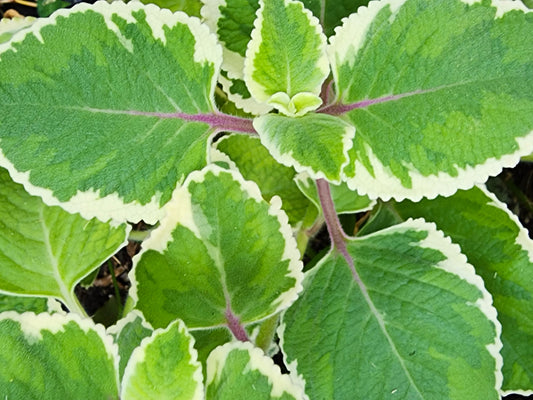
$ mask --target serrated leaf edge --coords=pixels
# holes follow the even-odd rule
[[[43,27],[54,25],[58,18],[67,17],[72,14],[93,11],[101,14],[110,30],[115,33],[123,45],[127,48],[130,41],[122,36],[115,24],[111,19],[112,15],[116,14],[130,22],[135,22],[132,13],[143,9],[146,13],[146,20],[152,30],[153,36],[165,43],[164,26],[172,26],[178,23],[187,25],[196,40],[195,44],[194,61],[198,63],[209,62],[213,64],[215,71],[220,71],[222,60],[222,49],[217,40],[216,36],[198,18],[189,16],[182,12],[173,13],[167,9],[162,9],[154,4],[145,5],[140,2],[130,2],[130,3],[98,1],[94,4],[80,3],[69,9],[60,9],[47,18],[38,19],[35,23],[26,29],[18,32],[8,42],[0,44],[0,59],[3,52],[12,49],[12,43],[21,42],[28,34],[32,34],[43,43],[40,31]],[[79,191],[67,201],[60,201],[54,195],[52,190],[30,184],[30,172],[19,172],[0,149],[0,165],[8,170],[13,180],[24,185],[25,189],[31,194],[41,197],[46,204],[53,206],[59,206],[71,213],[78,213],[88,220],[95,217],[104,222],[112,219],[118,221],[131,221],[135,222],[143,220],[149,224],[154,224],[164,216],[160,205],[161,193],[157,192],[148,203],[142,204],[136,201],[126,203],[116,192],[101,198],[99,190]],[[211,105],[215,109],[214,95],[218,76],[212,78],[209,94]]]
[[[360,161],[355,160],[355,177],[348,177],[343,171],[343,180],[347,183],[349,188],[373,199],[379,198],[385,201],[392,199],[399,201],[406,199],[417,202],[424,198],[432,199],[440,195],[446,197],[453,195],[458,190],[466,190],[472,188],[476,183],[484,182],[491,176],[497,176],[505,167],[513,167],[519,162],[521,157],[530,153],[533,149],[533,131],[524,136],[514,138],[519,148],[513,153],[503,155],[499,158],[493,157],[487,159],[482,163],[464,168],[457,167],[457,177],[441,171],[436,175],[423,176],[411,165],[409,173],[412,183],[411,188],[404,187],[399,178],[391,172],[389,167],[384,166],[371,150],[369,146],[365,144],[365,151],[375,176],[373,176]]]
[[[180,335],[187,337],[189,346],[188,345],[189,354],[191,357],[189,364],[196,368],[192,378],[197,383],[195,392],[191,400],[202,400],[204,397],[204,392],[202,366],[198,359],[198,355],[194,345],[195,341],[193,336],[188,331],[186,326],[182,320],[176,319],[165,328],[159,328],[153,331],[151,335],[143,339],[138,347],[134,350],[129,359],[123,374],[121,392],[121,398],[126,399],[129,397],[125,396],[125,391],[129,383],[135,375],[134,374],[138,365],[144,362],[146,354],[146,348],[156,340],[161,335],[163,335],[173,329],[177,324]],[[175,378],[179,379],[182,377],[177,377]]]
[[[164,207],[166,214],[158,226],[143,243],[143,249],[133,257],[133,270],[141,258],[143,253],[149,250],[153,250],[162,253],[167,249],[169,244],[172,240],[172,233],[178,224],[190,230],[198,238],[202,240],[199,228],[194,223],[191,198],[188,187],[191,182],[202,183],[209,172],[217,176],[222,173],[230,174],[233,180],[237,182],[248,197],[260,203],[265,201],[256,183],[252,181],[246,181],[238,171],[224,169],[214,164],[210,164],[200,171],[195,171],[189,175],[182,187],[175,190],[171,199]],[[277,304],[276,310],[266,318],[286,308],[295,301],[302,290],[303,272],[303,265],[300,259],[300,254],[286,214],[281,208],[281,200],[277,195],[270,200],[268,211],[269,215],[276,217],[280,225],[280,232],[285,241],[285,247],[280,261],[289,260],[288,273],[284,276],[295,278],[295,283],[293,288],[281,294],[272,304]],[[131,286],[129,294],[135,304],[138,300],[137,285],[137,279],[131,276]]]
[[[206,375],[206,387],[211,383],[220,379],[219,374],[224,367],[227,358],[231,352],[235,350],[248,352],[250,359],[245,370],[256,370],[266,377],[271,385],[272,389],[270,394],[271,398],[279,398],[285,393],[295,397],[297,399],[308,400],[308,398],[299,382],[293,381],[290,375],[281,374],[281,371],[278,365],[274,364],[273,360],[265,355],[262,350],[254,346],[248,342],[242,342],[234,341],[218,347],[211,352],[207,360]]]

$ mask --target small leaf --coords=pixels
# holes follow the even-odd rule
[[[504,378],[503,389],[505,393],[521,392],[533,389],[533,344],[533,326],[528,322],[533,314],[533,242],[515,216],[499,201],[491,194],[482,188],[476,187],[468,191],[458,191],[454,196],[446,198],[440,197],[415,203],[408,201],[392,204],[391,208],[395,214],[404,218],[413,217],[422,217],[437,224],[438,228],[451,237],[454,242],[460,245],[469,262],[473,264],[478,274],[481,275],[487,288],[494,298],[494,305],[498,311],[498,318],[502,325],[502,355],[504,360],[503,371]]]
[[[236,171],[226,171],[212,164],[201,171],[191,174],[182,188],[176,190],[172,200],[165,209],[167,215],[144,243],[142,252],[134,258],[135,280],[132,284],[132,297],[137,300],[136,306],[155,327],[162,327],[177,318],[183,319],[189,328],[207,328],[225,326],[234,316],[243,324],[248,324],[265,318],[288,307],[297,297],[302,277],[300,257],[285,213],[281,211],[279,198],[274,197],[269,204],[263,200],[256,184],[244,180]]]
[[[302,193],[294,181],[296,174],[293,168],[286,167],[278,163],[261,143],[259,138],[246,135],[233,134],[222,138],[214,144],[215,148],[227,155],[236,166],[245,179],[253,181],[258,185],[265,200],[270,201],[272,197],[276,195],[282,199],[282,209],[288,214],[290,224],[294,226],[303,221],[309,211],[310,203]]]
[[[499,390],[501,385],[500,326],[488,292],[484,289],[483,282],[455,245],[432,225],[419,220],[411,220],[371,235],[347,241],[345,255],[332,251],[307,273],[302,296],[283,314],[280,332],[281,345],[292,373],[299,373],[306,382],[305,392],[313,399],[333,399],[338,400],[395,398],[414,400],[493,400],[500,399]]]
[[[246,54],[244,69],[245,81],[250,92],[255,99],[268,104],[288,115],[303,115],[308,111],[316,109],[321,103],[319,96],[322,84],[329,73],[329,64],[326,54],[326,40],[316,18],[299,2],[291,0],[259,1],[260,6]]]
[[[203,400],[203,379],[201,365],[197,360],[197,353],[193,346],[194,340],[181,320],[177,320],[164,329],[156,329],[150,337],[143,339],[140,346],[134,350],[124,373],[121,395],[122,400],[170,399],[179,400]]]
[[[372,197],[418,200],[423,197],[433,198],[437,195],[451,195],[458,189],[466,189],[500,172],[503,167],[514,166],[520,157],[533,151],[533,19],[533,15],[518,1],[475,1],[384,0],[371,2],[347,19],[332,38],[329,52],[337,93],[337,103],[322,110],[334,114],[345,114],[358,131],[350,154],[351,162],[344,171],[349,186]]]
[[[48,207],[37,197],[29,195],[22,186],[13,182],[5,169],[0,168],[0,265],[0,291],[24,295],[53,297],[61,300],[72,310],[83,313],[74,292],[75,285],[104,261],[126,244],[129,226],[103,223],[95,219],[87,220],[77,215],[70,214],[58,207]]]
[[[143,315],[139,311],[134,310],[125,317],[121,319],[114,325],[107,329],[107,333],[113,337],[115,342],[118,346],[119,352],[119,375],[122,380],[124,371],[132,353],[140,344],[144,338],[151,336],[153,329],[145,320]]]
[[[214,92],[221,59],[221,50],[214,35],[195,18],[137,2],[108,4],[102,1],[93,5],[81,4],[67,10],[59,10],[49,18],[39,20],[13,41],[0,45],[0,105],[3,114],[0,120],[1,164],[9,170],[14,180],[23,184],[30,193],[41,196],[47,204],[58,205],[71,212],[78,212],[88,218],[97,217],[101,220],[137,221],[141,219],[154,224],[162,215],[161,207],[169,200],[174,189],[192,171],[205,167],[209,139],[213,131],[207,120],[215,112]]]
[[[314,179],[323,178],[334,183],[340,183],[342,168],[348,163],[348,151],[352,145],[352,141],[355,132],[353,126],[338,118],[329,115],[311,113],[302,117],[292,118],[277,114],[269,114],[255,118],[253,124],[259,134],[262,143],[276,160],[282,164],[290,167],[294,167],[296,171],[308,173]]]
[[[356,191],[349,189],[345,182],[340,183],[342,184],[336,185],[330,184],[331,195],[335,206],[335,211],[339,214],[352,213],[356,213],[372,209],[377,202],[368,198],[368,196],[361,196]],[[309,177],[309,175],[305,173],[301,173],[295,177],[295,181],[298,187],[305,196],[310,199],[320,212],[322,210],[315,181]]]
[[[70,399],[84,400],[103,399],[118,399],[118,379],[116,365],[119,356],[110,336],[105,335],[102,325],[94,325],[90,319],[82,319],[74,314],[65,315],[57,314],[44,314],[5,312],[0,314],[0,335],[2,342],[0,349],[0,392],[5,399],[32,399],[47,400]]]
[[[264,355],[262,351],[249,343],[237,342],[232,342],[219,347],[212,352],[207,361],[206,400],[231,399],[264,400],[276,399],[291,400],[301,400],[308,399],[301,387],[291,381],[290,376],[281,374],[279,367],[273,363],[272,359]]]

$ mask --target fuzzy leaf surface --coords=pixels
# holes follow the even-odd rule
[[[280,210],[281,203],[276,196],[272,199],[270,204],[264,201],[256,184],[245,180],[236,171],[228,171],[212,165],[199,172],[191,174],[184,186],[176,191],[166,210],[167,215],[160,225],[143,245],[143,250],[135,259],[135,283],[132,295],[137,301],[136,306],[153,326],[162,327],[177,318],[183,319],[189,328],[207,328],[225,326],[232,318],[246,324],[263,319],[289,306],[295,299],[301,288],[302,268],[298,252],[286,214]]]
[[[279,163],[293,168],[299,172],[306,172],[314,179],[323,178],[334,183],[340,183],[342,170],[348,161],[348,153],[355,133],[353,127],[341,119],[330,115],[310,113],[301,117],[293,118],[278,114],[268,114],[255,118],[253,124],[258,133],[262,143]]]
[[[453,194],[457,189],[466,189],[509,166],[516,164],[521,156],[530,153],[533,147],[533,37],[533,15],[518,1],[482,1],[476,2],[456,0],[385,0],[372,2],[347,19],[331,40],[329,52],[337,94],[337,102],[328,112],[345,115],[356,128],[357,134],[350,154],[351,162],[344,172],[350,186],[373,197],[418,200],[422,197]]]
[[[447,198],[439,197],[433,200],[424,200],[418,203],[407,201],[390,205],[395,214],[403,218],[420,217],[433,222],[458,245],[484,281],[486,287],[494,298],[494,305],[498,311],[498,318],[502,325],[503,359],[503,390],[509,393],[516,391],[533,391],[533,349],[530,345],[533,341],[533,326],[530,321],[530,317],[533,313],[533,242],[515,216],[499,201],[493,195],[481,188],[476,187],[468,191],[459,191],[453,196]]]
[[[95,325],[88,319],[82,319],[75,315],[47,314],[5,312],[0,314],[0,335],[2,342],[0,349],[0,392],[5,399],[35,399],[46,400],[69,399],[89,400],[98,399],[118,399],[118,379],[115,367],[117,356],[111,337],[106,335],[102,326]]]
[[[14,180],[25,184],[27,190],[42,197],[48,204],[59,205],[71,212],[79,212],[89,218],[155,222],[161,215],[161,206],[169,200],[174,189],[191,171],[202,168],[205,164],[211,125],[207,121],[214,113],[213,96],[221,58],[221,50],[214,35],[196,19],[151,5],[98,2],[94,5],[81,4],[69,10],[60,10],[51,17],[39,20],[15,39],[0,46],[0,75],[7,78],[0,81],[0,108],[4,111],[0,119],[1,165],[9,169]]]
[[[97,219],[87,220],[76,214],[70,214],[59,207],[45,205],[40,198],[28,194],[21,185],[13,182],[5,169],[0,169],[0,291],[23,295],[52,297],[60,299],[72,310],[78,310],[79,304],[74,294],[74,287],[78,282],[126,244],[129,227],[123,224],[119,226],[101,222]]]
[[[181,320],[176,320],[165,329],[156,329],[151,336],[143,340],[140,346],[135,349],[132,354],[125,371],[122,383],[121,400],[129,400],[159,399],[164,400],[203,400],[203,379],[201,365],[197,360],[197,354],[193,346],[194,340]]]
[[[501,383],[500,328],[490,295],[484,288],[482,280],[454,245],[430,224],[420,220],[410,220],[400,225],[360,238],[347,241],[346,256],[332,251],[306,274],[303,294],[284,314],[280,331],[281,343],[289,368],[301,375],[306,382],[305,392],[313,399],[381,399],[394,396],[400,399],[423,400],[497,400]]]
[[[282,375],[278,366],[258,348],[249,343],[237,342],[232,342],[216,348],[210,355],[207,361],[206,392],[206,400],[229,400],[239,398],[253,400],[308,400],[302,388],[291,381],[289,375]]]

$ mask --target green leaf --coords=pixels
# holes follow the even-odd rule
[[[476,187],[468,191],[459,191],[453,196],[448,198],[440,197],[415,203],[407,201],[390,205],[395,213],[403,218],[414,217],[422,217],[437,224],[438,228],[451,237],[454,242],[460,245],[469,262],[474,265],[476,271],[483,279],[486,287],[494,298],[494,305],[498,311],[498,318],[502,325],[504,393],[519,392],[533,389],[533,344],[533,326],[530,321],[533,314],[533,242],[516,217],[493,195],[481,188]]]
[[[69,309],[84,313],[74,293],[74,287],[78,282],[126,244],[129,226],[103,223],[95,219],[87,220],[77,215],[70,214],[58,207],[46,206],[40,198],[28,194],[21,185],[14,183],[5,169],[0,169],[0,290],[15,294],[35,296],[45,296],[57,298],[64,302]]]
[[[140,344],[144,338],[151,336],[153,329],[145,320],[143,314],[136,310],[134,310],[125,317],[121,319],[114,325],[107,329],[107,333],[111,335],[118,346],[119,352],[119,376],[122,379],[126,366],[133,352]]]
[[[365,237],[346,240],[345,256],[333,250],[306,274],[303,294],[284,314],[280,331],[281,345],[292,373],[299,373],[306,382],[305,392],[313,399],[332,399],[339,400],[396,398],[400,399],[493,400],[500,399],[499,390],[501,385],[500,326],[488,292],[484,289],[483,282],[455,245],[432,225],[419,220],[410,221]]]
[[[350,155],[351,163],[344,172],[350,186],[372,197],[418,200],[422,197],[453,194],[457,189],[465,189],[498,173],[503,167],[516,165],[520,157],[531,152],[533,147],[533,15],[519,2],[402,0],[371,1],[369,7],[361,9],[347,19],[331,40],[329,51],[337,92],[337,103],[325,108],[324,112],[343,114],[353,123],[357,132]]]
[[[138,301],[136,306],[155,327],[162,327],[177,318],[183,319],[189,328],[203,328],[224,326],[235,317],[243,324],[248,324],[265,318],[287,307],[296,299],[302,277],[300,257],[285,213],[280,210],[281,203],[278,197],[274,197],[270,204],[264,201],[256,184],[245,180],[236,171],[227,171],[212,165],[190,175],[183,187],[177,190],[165,209],[167,214],[159,226],[143,244],[143,250],[134,259],[135,280],[132,284],[131,296]]]
[[[258,185],[265,200],[270,201],[272,197],[276,195],[282,199],[282,208],[288,215],[290,224],[294,226],[303,221],[309,211],[310,201],[303,195],[294,181],[296,174],[295,170],[284,166],[278,163],[261,143],[259,138],[246,135],[235,134],[224,137],[215,143],[215,149],[227,155],[236,166],[245,179],[253,181]]]
[[[85,400],[102,399],[118,399],[118,380],[116,365],[118,357],[116,347],[101,325],[95,325],[88,319],[82,319],[74,314],[65,315],[57,314],[44,314],[5,312],[0,314],[0,335],[2,342],[0,349],[0,392],[5,399],[33,399],[46,400],[69,399]]]
[[[321,103],[319,96],[322,84],[329,74],[329,64],[326,54],[326,40],[319,25],[319,21],[299,2],[291,0],[275,0],[259,1],[260,7],[255,22],[251,40],[248,45],[244,67],[244,75],[246,84],[253,97],[260,102],[267,103],[287,115],[302,115],[317,108]]]
[[[262,143],[279,163],[293,168],[299,172],[306,172],[314,179],[322,178],[334,183],[340,183],[342,168],[348,163],[348,151],[352,145],[352,141],[355,132],[352,126],[340,119],[329,115],[310,113],[302,117],[292,118],[277,114],[269,114],[255,118],[253,124],[259,135]]]
[[[46,17],[50,16],[54,12],[62,8],[66,8],[72,5],[72,3],[68,1],[62,0],[37,0],[37,12],[39,17]]]
[[[30,193],[39,195],[49,204],[56,205],[89,218],[155,222],[162,216],[161,206],[169,201],[173,190],[191,171],[205,167],[209,139],[212,129],[209,122],[214,112],[214,93],[221,57],[221,50],[214,35],[195,18],[135,2],[128,4],[99,2],[94,5],[81,4],[69,10],[60,10],[47,19],[40,19],[15,40],[0,46],[0,75],[8,78],[0,80],[0,107],[3,113],[0,122],[1,157],[0,164],[8,168],[14,180],[23,183]]]
[[[145,4],[153,3],[160,7],[169,9],[174,12],[178,11],[182,11],[191,16],[200,17],[200,11],[203,3],[199,0],[143,0],[142,2]]]
[[[15,311],[21,313],[27,311],[38,313],[44,312],[48,311],[48,299],[44,298],[32,297],[27,297],[12,295],[0,294],[0,312],[9,311]]]
[[[225,400],[238,399],[261,400],[279,399],[288,400],[299,400],[308,399],[301,387],[292,381],[289,375],[283,375],[277,365],[258,348],[249,343],[239,342],[232,342],[219,347],[212,352],[207,361],[206,400]]]
[[[165,329],[156,329],[151,336],[143,340],[140,346],[135,349],[127,365],[122,383],[121,400],[167,399],[180,400],[190,399],[199,400],[203,399],[203,379],[201,365],[197,360],[197,353],[193,346],[194,340],[187,330],[182,321],[178,320],[172,323]]]
[[[368,196],[360,195],[355,191],[348,188],[347,184],[343,182],[338,185],[330,185],[331,194],[337,214],[356,213],[372,209],[376,203],[376,201],[369,199]],[[309,175],[305,173],[300,173],[295,178],[295,182],[300,190],[316,207],[319,212],[322,210],[315,181],[309,177]]]

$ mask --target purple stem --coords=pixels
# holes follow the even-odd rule
[[[251,341],[248,337],[247,333],[244,328],[240,323],[239,318],[233,313],[231,309],[228,304],[226,310],[225,315],[228,327],[236,339],[240,341],[244,342]]]
[[[376,104],[397,100],[415,95],[427,93],[436,91],[442,88],[434,88],[436,89],[422,90],[416,90],[411,92],[394,95],[386,96],[379,98],[373,99],[369,99],[354,103],[350,104],[341,104],[337,103],[326,106],[318,110],[319,112],[328,114],[333,115],[338,115],[343,114],[350,111],[354,109],[363,108]]]
[[[326,224],[332,245],[333,249],[342,254],[349,266],[353,277],[359,284],[360,280],[355,268],[354,262],[347,249],[346,243],[348,237],[343,230],[336,212],[330,189],[329,183],[323,179],[318,179],[316,182],[317,189]]]
[[[92,112],[98,112],[112,114],[122,114],[138,116],[154,117],[164,119],[176,119],[176,118],[189,121],[202,122],[208,124],[217,131],[223,131],[240,132],[252,134],[257,134],[253,126],[253,120],[248,118],[238,117],[217,112],[204,114],[190,114],[178,112],[168,113],[131,110],[112,110],[92,109],[85,109]]]

